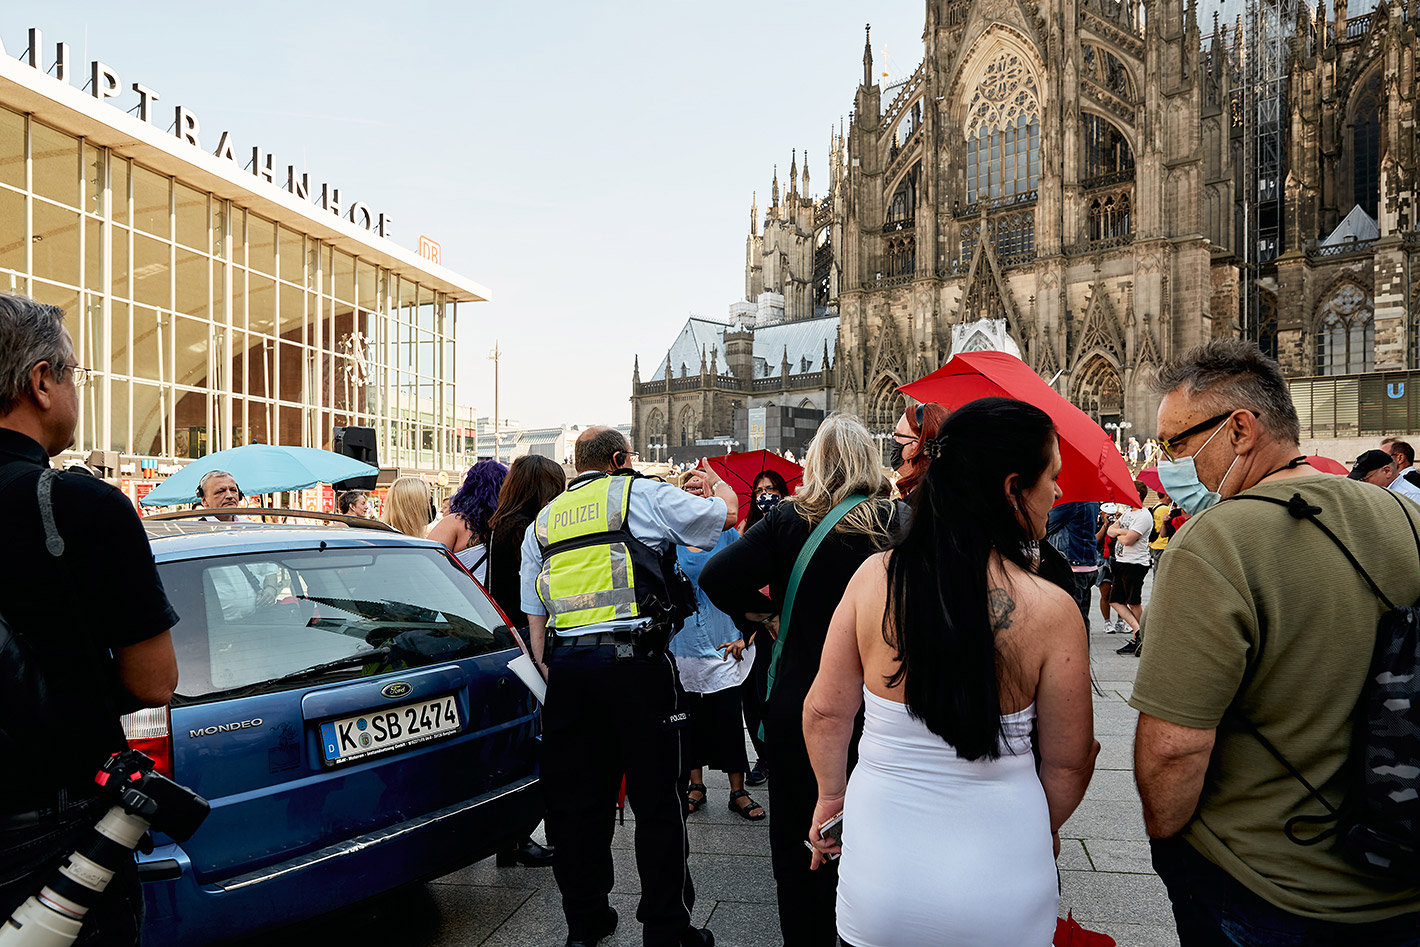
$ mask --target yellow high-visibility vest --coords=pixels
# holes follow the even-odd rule
[[[627,524],[632,477],[605,475],[559,495],[536,517],[536,536],[545,556],[538,578],[537,592],[548,613],[547,628],[563,632],[597,623],[645,617],[648,594],[659,592],[664,597],[664,584],[656,554],[630,534]]]

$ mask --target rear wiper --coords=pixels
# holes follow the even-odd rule
[[[261,683],[267,685],[280,683],[309,676],[317,676],[326,672],[365,663],[373,658],[385,657],[392,653],[392,649],[388,647],[379,647],[366,652],[362,652],[286,674]]]

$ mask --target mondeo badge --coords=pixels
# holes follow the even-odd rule
[[[401,698],[411,693],[412,687],[409,683],[401,681],[397,681],[389,684],[382,688],[381,692],[386,698],[395,699]]]

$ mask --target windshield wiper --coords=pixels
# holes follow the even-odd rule
[[[370,659],[384,657],[392,653],[392,649],[388,647],[379,647],[372,650],[351,655],[296,671],[262,682],[262,685],[271,685],[311,676],[317,676],[326,672],[365,663]]]

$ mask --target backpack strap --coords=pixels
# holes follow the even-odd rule
[[[1275,759],[1307,790],[1308,794],[1327,810],[1328,816],[1295,816],[1284,824],[1284,833],[1291,842],[1303,846],[1315,845],[1334,836],[1340,829],[1341,810],[1331,804],[1249,719],[1240,718],[1240,722]],[[1229,501],[1249,499],[1272,503],[1284,507],[1295,519],[1307,519],[1323,532],[1344,555],[1369,586],[1380,601],[1390,610],[1397,608],[1383,592],[1345,544],[1324,524],[1317,518],[1323,509],[1309,503],[1297,492],[1290,500],[1284,501],[1273,497],[1250,494],[1241,494],[1228,498]],[[1410,529],[1420,558],[1420,535],[1402,497],[1392,492]],[[1296,831],[1299,825],[1329,825],[1327,829],[1311,836],[1301,838]]]
[[[1317,517],[1323,510],[1319,507],[1311,504],[1304,500],[1300,493],[1294,493],[1291,499],[1286,501],[1273,497],[1249,494],[1241,494],[1228,498],[1229,501],[1248,499],[1272,503],[1284,507],[1296,519],[1309,521],[1324,533],[1343,554],[1370,587],[1374,593],[1388,609],[1395,609],[1395,605],[1383,592],[1345,544],[1323,523]],[[1414,531],[1414,526],[1402,503],[1401,511]],[[1420,535],[1417,535],[1417,551],[1420,551]],[[1395,498],[1400,501],[1398,494]]]
[[[800,583],[809,564],[822,542],[833,529],[850,511],[869,499],[865,494],[854,494],[841,501],[817,525],[800,551],[790,576],[780,617],[779,631],[773,646],[770,666],[768,671],[765,692],[766,701],[774,685],[784,644],[791,621],[793,608]],[[764,727],[761,723],[761,737]]]

